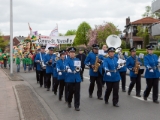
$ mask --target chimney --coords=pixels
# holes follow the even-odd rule
[[[126,18],[126,24],[127,26],[130,22],[130,17]]]

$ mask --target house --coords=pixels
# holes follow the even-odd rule
[[[137,29],[139,25],[141,25],[145,28],[148,28],[149,32],[150,35],[151,25],[154,23],[159,22],[159,19],[155,19],[150,17],[146,17],[135,21],[131,22],[129,17],[127,18],[126,19],[126,24],[124,32],[125,32],[125,38],[127,43],[128,43],[132,42],[129,40],[133,40],[133,46],[137,48],[138,49],[144,48],[145,47],[144,44],[143,39],[142,37],[138,37],[137,34],[138,30]],[[153,44],[157,44],[157,40],[154,40],[151,34],[150,36],[150,43]]]

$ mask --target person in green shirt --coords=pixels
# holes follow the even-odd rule
[[[0,56],[0,67],[3,68],[3,58],[1,53]]]
[[[3,60],[4,68],[7,68],[7,55],[5,50],[4,53],[2,55]]]
[[[16,60],[17,69],[17,73],[20,72],[20,64],[21,60],[19,56],[20,55],[17,55]]]
[[[26,65],[27,61],[26,63],[27,57],[25,55],[23,59],[22,59],[24,71],[26,74],[26,70],[27,64]]]
[[[10,69],[10,55],[8,55],[8,63]]]

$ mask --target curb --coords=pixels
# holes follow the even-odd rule
[[[39,99],[41,103],[44,107],[48,113],[51,119],[54,120],[58,120],[57,116],[55,114],[48,105],[45,101],[46,100],[42,100],[44,99],[37,93],[36,92],[34,88],[28,83],[27,82],[28,85],[34,93],[38,99]]]
[[[20,102],[17,92],[15,88],[15,86],[12,87],[15,94],[15,96],[18,108],[20,120],[25,120],[24,115],[23,117],[23,113]]]

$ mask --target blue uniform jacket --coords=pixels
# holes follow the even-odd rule
[[[159,78],[160,76],[159,70],[157,66],[158,64],[158,56],[154,54],[152,55],[149,54],[145,56],[144,59],[144,64],[146,68],[145,74],[145,78]],[[154,72],[149,72],[149,69],[152,68]]]
[[[92,52],[90,52],[86,58],[84,62],[85,65],[94,65],[96,60],[96,56],[99,55]],[[92,76],[98,76],[98,72],[99,72],[102,74],[102,66],[101,64],[99,68],[97,73],[96,71],[95,73],[91,67],[89,70],[89,75]],[[98,56],[99,59],[103,58],[99,56]]]
[[[42,70],[41,66],[39,62],[38,63],[36,62],[37,60],[41,61],[41,58],[42,57],[43,62],[46,54],[47,53],[41,53],[41,56],[40,58],[40,53],[37,53],[35,59],[35,61],[37,66],[37,70],[40,70],[38,71]]]
[[[130,56],[130,58],[129,56],[126,62],[126,65],[127,67],[130,71],[130,77],[136,77],[138,76],[134,73],[133,69],[135,65],[135,63],[136,57],[137,57],[139,62],[140,62],[140,65],[142,65],[142,64],[139,58],[136,56],[134,57]]]
[[[73,83],[77,82],[81,82],[80,72],[73,73],[73,70],[74,72],[76,67],[74,65],[74,61],[81,61],[77,58],[68,58],[66,61],[65,68],[69,67],[72,71],[72,73],[68,73],[67,71],[66,76],[65,82]]]
[[[126,72],[127,70],[127,68],[125,64],[124,67],[120,68],[119,71],[120,72]],[[115,56],[118,60],[119,59],[118,54],[115,54]],[[125,60],[127,60],[127,57],[124,55]]]
[[[51,54],[46,54],[44,58],[44,62],[46,65],[46,73],[51,73],[52,75],[53,71],[53,68],[52,63],[50,66],[48,63],[50,60],[51,58],[53,63],[53,60],[56,56],[54,54],[50,55]]]
[[[61,59],[57,61],[56,65],[57,71],[63,71],[61,72],[62,74],[63,75],[58,75],[58,80],[65,80],[66,75],[65,68],[65,59],[63,60]]]
[[[112,76],[109,76],[105,73],[107,72],[104,73],[103,80],[109,82],[115,82],[120,81],[121,78],[118,70],[117,69],[118,65],[117,61],[119,60],[115,57],[111,58],[112,57],[109,57],[105,59],[103,63],[103,67],[105,71],[106,71],[110,71],[111,75]],[[116,72],[113,72],[114,71]]]

